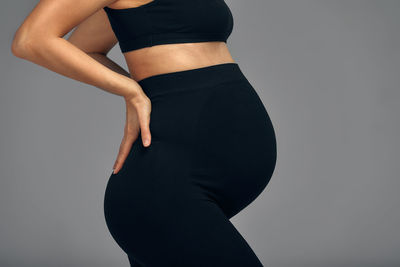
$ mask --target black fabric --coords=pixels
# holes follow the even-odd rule
[[[263,266],[251,248],[229,219],[249,205],[266,187],[274,171],[277,157],[275,132],[267,111],[258,95],[236,63],[225,63],[194,69],[156,75],[143,79],[139,83],[152,102],[150,128],[152,135],[152,144],[148,147],[143,147],[140,136],[135,142],[120,172],[110,176],[106,189],[104,201],[104,210],[107,226],[116,242],[128,254],[131,266],[161,267],[245,267]]]
[[[231,12],[224,0],[154,0],[138,7],[121,9],[113,9],[108,7],[104,7],[115,35],[119,41],[119,45],[122,52],[126,52],[146,47],[163,44],[214,41],[221,41],[226,42],[232,31],[233,27],[233,17]]]

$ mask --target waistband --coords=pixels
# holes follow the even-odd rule
[[[167,94],[175,91],[190,90],[213,86],[224,83],[239,81],[248,81],[236,62],[228,62],[230,63],[225,63],[192,69],[174,72],[159,74],[148,77],[138,81],[138,83],[149,98],[159,95]]]

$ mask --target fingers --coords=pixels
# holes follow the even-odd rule
[[[118,155],[113,167],[113,172],[114,174],[118,173],[121,169],[125,161],[131,150],[133,144],[137,138],[140,129],[143,146],[147,147],[150,146],[151,141],[150,124],[151,102],[147,97],[140,97],[142,98],[129,99],[125,99],[127,107],[126,113],[126,117],[125,134],[120,146]]]
[[[113,167],[113,172],[114,174],[118,173],[121,169],[130,151],[135,139],[133,135],[131,134],[125,134],[122,141],[120,146],[118,155]]]

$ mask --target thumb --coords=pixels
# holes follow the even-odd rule
[[[145,116],[141,116],[140,121],[139,120],[141,135],[142,141],[144,146],[147,147],[150,145],[151,141],[151,134],[149,125],[150,123],[150,115],[143,115]]]

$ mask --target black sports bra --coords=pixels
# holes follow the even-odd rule
[[[107,7],[103,8],[106,12],[113,30],[118,40],[121,51],[126,52],[146,47],[163,44],[214,41],[222,41],[226,43],[233,29],[233,17],[231,12],[224,0],[154,0],[138,7],[119,9],[115,9]]]

